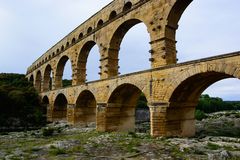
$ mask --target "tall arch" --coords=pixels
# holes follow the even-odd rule
[[[87,68],[86,68],[88,61],[88,57],[91,50],[96,44],[97,43],[93,41],[89,41],[85,43],[81,49],[78,57],[77,68],[78,68],[77,73],[77,84],[82,84],[86,82],[86,74]],[[90,61],[89,63],[91,63]]]
[[[48,91],[52,89],[52,79],[51,75],[52,73],[52,69],[51,65],[48,64],[46,68],[45,68],[43,80],[43,91]]]
[[[52,113],[52,117],[53,121],[66,120],[67,116],[67,107],[68,103],[67,99],[65,95],[61,93],[62,94],[59,94],[56,98],[54,102],[54,105]]]
[[[88,125],[88,123],[95,122],[96,122],[96,100],[94,96],[90,91],[86,90],[82,91],[84,92],[81,92],[77,99],[76,104],[75,119],[75,123],[78,123]]]
[[[109,97],[108,102],[107,111],[106,115],[113,115],[111,116],[107,116],[106,119],[106,125],[107,130],[114,131],[135,131],[135,115],[137,103],[142,92],[139,88],[131,84],[123,84],[119,86],[111,93],[110,99]]]
[[[142,23],[144,22],[138,19],[129,19],[120,25],[116,30],[111,38],[109,46],[110,46],[108,51],[108,55],[110,60],[109,61],[109,66],[111,66],[112,76],[115,76],[119,74],[118,69],[120,67],[119,64],[119,54],[120,46],[124,37],[131,28],[136,25],[140,23]],[[150,53],[145,53],[148,54]]]
[[[57,66],[56,72],[55,75],[55,89],[63,87],[63,83],[62,80],[65,66],[68,60],[70,61],[72,67],[72,63],[68,56],[64,55],[66,56],[61,57],[61,58],[58,63]]]
[[[41,92],[42,86],[42,76],[41,71],[38,71],[36,75],[35,82],[35,87],[38,92]]]
[[[203,0],[201,1],[193,1],[182,14],[180,19],[178,23],[178,28],[176,32],[176,47],[178,51],[177,58],[178,56],[179,63],[195,59],[199,59],[207,57],[219,55],[220,54],[233,52],[239,50],[239,46],[240,36],[235,36],[240,34],[239,27],[240,29],[240,23],[236,20],[240,14],[239,8],[240,4],[238,0],[226,1],[221,1],[215,0],[209,1]],[[200,34],[195,31],[201,31]],[[220,16],[222,18],[216,18]],[[232,25],[226,25],[230,23]]]

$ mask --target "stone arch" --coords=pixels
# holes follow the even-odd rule
[[[68,41],[66,44],[66,48],[68,48],[70,45]]]
[[[52,68],[50,64],[48,64],[45,69],[44,71],[43,84],[43,91],[48,91],[52,89],[52,77],[51,79]]]
[[[70,58],[67,56],[65,55],[61,57],[57,64],[57,67],[55,73],[55,79],[54,83],[55,85],[55,89],[60,88],[63,86],[62,81],[63,74],[65,66],[68,60],[70,61],[72,67],[72,62]],[[72,68],[73,70],[73,67]]]
[[[169,101],[173,93],[176,89],[177,87],[181,85],[181,83],[185,81],[190,77],[192,77],[196,75],[206,74],[212,72],[218,74],[222,74],[228,76],[228,78],[234,77],[240,79],[240,68],[236,66],[233,65],[235,64],[219,64],[214,63],[210,64],[204,64],[193,67],[195,68],[190,68],[190,69],[178,72],[174,78],[169,79],[170,84],[167,88],[167,89],[166,93],[164,97],[164,101]],[[221,80],[220,78],[219,80],[215,80],[217,81]],[[218,76],[216,75],[216,77],[220,77]],[[215,83],[214,81],[213,83]]]
[[[135,113],[137,102],[139,98],[142,93],[141,89],[140,89],[134,85],[130,84],[123,84],[119,86],[111,93],[111,95],[108,100],[107,110],[106,111],[106,115],[111,115],[113,116],[106,117],[106,129],[109,131],[134,131],[135,129]]]
[[[171,8],[170,6],[169,14],[168,12],[166,19],[167,17],[167,25],[173,29],[177,29],[178,27],[178,23],[182,15],[185,10],[190,4],[193,0],[175,0],[175,2],[172,6]]]
[[[112,76],[115,76],[119,74],[118,70],[119,66],[119,52],[121,43],[124,37],[131,28],[136,25],[140,23],[143,23],[147,26],[143,21],[139,19],[135,18],[133,19],[129,19],[125,21],[120,25],[118,27],[114,32],[110,40],[109,46],[108,55],[111,60],[109,62],[108,66],[111,66]],[[150,34],[149,35],[150,37]]]
[[[76,39],[74,38],[73,37],[71,43],[72,41],[72,45],[76,43]]]
[[[167,120],[167,124],[172,129],[168,131],[172,135],[193,136],[195,133],[195,108],[198,104],[198,100],[203,91],[216,82],[224,79],[231,78],[240,78],[239,72],[239,68],[232,66],[234,65],[210,64],[205,64],[185,71],[181,73],[174,78],[177,81],[173,81],[171,87],[170,91],[167,93],[169,105],[166,116]]]
[[[128,3],[125,3],[123,8],[123,12],[125,12],[131,9],[132,7],[132,3],[130,2],[126,2]]]
[[[89,27],[87,31],[87,33],[88,33],[92,32],[93,28],[91,27]]]
[[[167,9],[167,11],[164,18],[166,19],[166,24],[163,29],[165,41],[164,39],[165,46],[163,46],[165,53],[165,57],[167,61],[167,64],[173,64],[177,63],[177,59],[176,40],[176,31],[178,28],[178,23],[182,15],[186,9],[191,3],[194,0],[174,0],[171,5]],[[167,46],[169,47],[166,47]]]
[[[117,15],[117,12],[116,11],[112,11],[109,16],[109,20],[110,20],[114,19]]]
[[[42,75],[40,70],[39,70],[36,75],[35,82],[35,87],[38,92],[41,92],[42,86]]]
[[[52,117],[53,121],[66,120],[67,116],[67,108],[68,102],[66,96],[64,94],[60,93],[61,94],[58,94],[54,102],[54,105],[52,113]]]
[[[97,27],[99,27],[103,26],[103,22],[104,23],[102,19],[100,19],[97,24]]]
[[[79,95],[76,101],[76,108],[75,112],[74,121],[75,123],[79,123],[82,124],[87,125],[92,122],[96,122],[96,101],[95,97],[92,92],[88,90],[83,90]]]
[[[77,85],[82,84],[86,82],[86,68],[88,56],[91,50],[97,43],[93,41],[89,41],[85,43],[81,49],[79,55],[77,59],[77,69],[78,67],[77,74]]]
[[[83,33],[80,33],[78,37],[80,39],[84,38],[83,37]]]
[[[61,49],[61,51],[64,51],[64,46],[62,44]]]

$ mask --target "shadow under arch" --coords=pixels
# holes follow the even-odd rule
[[[34,76],[32,74],[29,79],[29,81],[33,86],[34,82]]]
[[[230,74],[221,72],[213,71],[208,71],[201,73],[197,73],[188,77],[182,81],[176,86],[171,95],[169,101],[169,107],[167,108],[166,119],[166,125],[167,127],[166,132],[171,135],[180,135],[185,137],[194,136],[195,134],[195,109],[198,103],[199,98],[200,96],[203,92],[205,90],[211,85],[221,80],[231,78],[238,78]]]
[[[110,76],[117,76],[119,73],[118,68],[119,70],[119,53],[121,44],[124,38],[128,31],[136,25],[142,23],[147,27],[147,26],[142,20],[135,18],[133,19],[129,19],[124,22],[119,26],[118,27],[115,31],[111,38],[109,45],[108,55],[110,59],[109,62],[109,66],[111,66],[111,72]],[[150,38],[150,33],[149,36]]]
[[[89,123],[96,122],[96,107],[97,105],[95,97],[92,92],[88,90],[83,90],[79,95],[76,101],[76,108],[74,118],[74,124],[78,124],[87,126]]]
[[[41,71],[38,71],[36,75],[35,82],[35,87],[38,92],[41,92],[42,86],[42,76]]]
[[[54,102],[54,106],[52,112],[52,120],[55,121],[66,120],[67,118],[67,108],[68,102],[66,96],[64,94],[60,93],[56,98]]]
[[[143,94],[143,93],[139,88],[134,85],[130,84],[122,84],[115,89],[110,96],[108,100],[108,104],[106,112],[106,115],[112,115],[106,117],[106,130],[109,131],[135,131],[135,116],[137,103],[141,94]]]
[[[57,64],[57,67],[55,75],[55,79],[54,83],[55,85],[55,89],[62,88],[63,86],[63,81],[62,83],[63,77],[64,69],[66,65],[67,61],[70,61],[71,65],[71,70],[73,69],[72,64],[73,66],[71,59],[67,56],[65,55],[61,57]]]
[[[51,75],[52,71],[52,68],[50,64],[48,64],[46,68],[45,67],[43,82],[43,91],[48,91],[52,89],[52,79]]]
[[[47,111],[49,107],[49,103],[50,104],[48,96],[44,96],[42,99],[42,103],[41,101],[42,106],[41,110],[44,115],[46,116],[47,115]]]
[[[96,42],[92,41],[89,41],[85,43],[81,49],[77,59],[77,69],[78,67],[77,74],[77,85],[84,84],[86,81],[87,66],[89,53],[90,53],[91,49],[96,45],[97,45],[99,49],[99,47]],[[99,54],[100,56],[100,53]]]

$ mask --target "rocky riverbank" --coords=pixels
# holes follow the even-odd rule
[[[158,160],[177,159],[203,160],[207,159],[212,160],[236,160],[240,159],[240,116],[239,118],[240,112],[220,112],[208,115],[208,118],[196,122],[197,132],[196,137],[190,138],[182,138],[172,137],[166,138],[162,137],[156,138],[151,138],[148,132],[149,130],[149,124],[147,123],[138,124],[138,131],[142,133],[100,133],[95,131],[95,125],[93,124],[83,128],[75,128],[64,123],[52,124],[45,128],[33,131],[21,132],[2,133],[0,136],[0,159],[4,159],[8,160],[13,159],[28,159],[47,160],[51,159],[64,160],[84,159],[103,160],[121,160],[126,159],[147,160],[154,159]]]

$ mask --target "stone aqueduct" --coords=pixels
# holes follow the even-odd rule
[[[135,107],[140,94],[144,93],[147,99],[150,110],[151,136],[191,136],[195,134],[195,123],[194,112],[199,97],[204,90],[212,84],[222,79],[235,77],[240,79],[240,52],[232,53],[179,64],[176,63],[176,45],[175,34],[178,27],[178,22],[183,12],[193,0],[115,0],[109,4],[78,27],[56,44],[31,65],[27,71],[27,78],[34,83],[34,85],[39,92],[42,99],[43,103],[47,105],[47,115],[49,121],[55,121],[65,119],[72,124],[79,124],[91,122],[96,122],[96,129],[99,131],[130,131],[134,130],[135,120]],[[146,25],[151,40],[150,44],[151,46],[150,55],[151,69],[139,72],[118,76],[118,53],[122,39],[129,29],[142,21]],[[99,48],[100,60],[100,80],[86,83],[86,66],[88,55],[91,49],[96,43]],[[65,64],[67,60],[70,60],[72,67],[72,86],[64,88],[62,86],[62,78]],[[49,86],[50,79],[53,86]],[[53,75],[51,80],[51,71]]]

